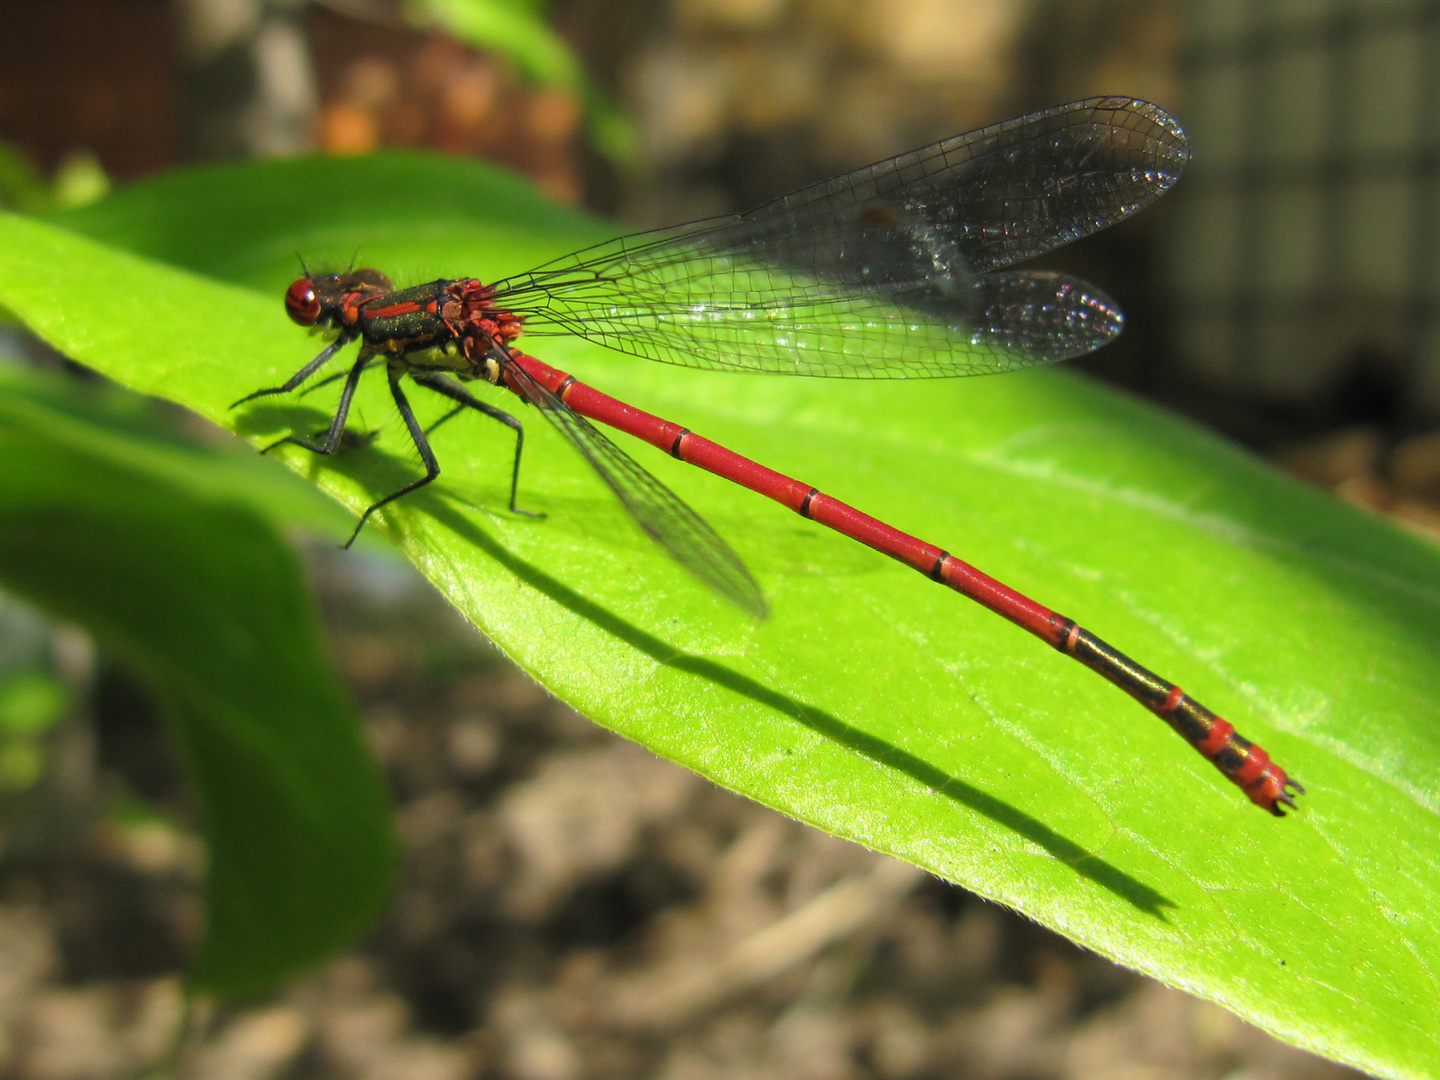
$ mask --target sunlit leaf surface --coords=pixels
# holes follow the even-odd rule
[[[1440,840],[1440,553],[1422,541],[1300,485],[1188,424],[1066,373],[864,384],[680,371],[560,338],[544,341],[543,359],[927,538],[1069,615],[1184,687],[1262,744],[1309,788],[1299,813],[1281,822],[1258,810],[1162,724],[1112,687],[1003,621],[887,559],[643,446],[633,452],[713,523],[744,557],[769,596],[773,617],[757,625],[703,591],[627,521],[605,488],[551,432],[532,422],[521,500],[549,517],[523,520],[505,510],[510,440],[500,425],[453,421],[434,438],[445,472],[434,488],[382,514],[379,524],[466,616],[551,690],[595,720],[731,788],[827,830],[897,855],[1020,911],[1121,962],[1220,1003],[1283,1037],[1385,1076],[1439,1076]],[[173,398],[259,442],[323,427],[336,389],[230,413],[228,403],[297,370],[320,346],[287,322],[278,301],[301,253],[312,266],[380,265],[398,280],[512,273],[605,235],[601,227],[543,203],[512,180],[481,167],[416,157],[275,163],[167,177],[56,221],[135,255],[32,222],[0,223],[0,300],[64,352],[132,387]],[[378,437],[328,462],[296,452],[287,459],[356,510],[416,474],[417,465],[380,384],[363,387],[351,429]]]

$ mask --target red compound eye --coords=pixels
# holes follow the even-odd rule
[[[310,326],[317,322],[321,314],[321,304],[311,279],[298,279],[288,287],[285,297],[285,307],[290,318],[299,325]]]

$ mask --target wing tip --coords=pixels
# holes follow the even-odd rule
[[[1177,119],[1164,108],[1144,99],[1119,96],[1088,99],[1075,104],[1085,106],[1098,113],[1127,113],[1126,122],[1110,121],[1111,126],[1139,133],[1147,142],[1154,145],[1153,156],[1164,161],[1168,167],[1164,171],[1156,196],[1171,187],[1180,177],[1189,161],[1190,147],[1188,135]]]
[[[1052,363],[1087,354],[1114,340],[1124,329],[1124,316],[1118,304],[1103,291],[1085,281],[1060,272],[1043,270],[1025,270],[993,273],[980,278],[976,286],[981,290],[976,344],[984,344],[1025,360],[1004,365],[1003,371]]]

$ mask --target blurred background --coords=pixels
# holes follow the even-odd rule
[[[325,0],[0,0],[0,204],[19,209],[78,202],[181,165],[244,157],[409,147],[491,160],[523,174],[552,196],[642,228],[743,209],[812,180],[1027,110],[1100,93],[1151,98],[1178,116],[1193,138],[1193,164],[1180,188],[1143,215],[1043,261],[1103,284],[1128,313],[1127,334],[1079,367],[1211,425],[1312,481],[1434,537],[1440,526],[1440,5],[1428,0],[574,0]],[[398,902],[383,926],[349,955],[271,998],[198,1016],[181,1076],[583,1079],[590,1076],[857,1078],[1321,1077],[1348,1071],[1282,1046],[1223,1012],[1121,970],[992,904],[749,804],[588,725],[510,667],[403,566],[316,549],[311,560],[338,656],[393,784],[408,861]],[[162,1057],[180,1017],[178,974],[195,936],[201,853],[187,827],[187,799],[152,701],[81,634],[7,600],[0,607],[0,787],[9,808],[0,873],[0,1076],[61,1078],[135,1075]]]

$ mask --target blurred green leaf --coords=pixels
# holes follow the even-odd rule
[[[33,164],[17,149],[0,140],[0,207],[32,212],[48,209],[53,205],[48,187]]]
[[[635,455],[711,520],[749,563],[772,600],[773,618],[758,627],[705,593],[629,523],[605,488],[554,434],[532,424],[521,492],[543,521],[506,512],[509,438],[497,425],[450,423],[434,439],[445,473],[434,487],[383,512],[378,523],[450,599],[527,670],[588,716],[727,786],[820,827],[902,857],[1018,910],[1123,963],[1213,1000],[1287,1039],[1387,1077],[1440,1076],[1440,996],[1427,959],[1440,954],[1440,726],[1440,554],[1432,546],[1311,490],[1173,417],[1061,372],[945,382],[856,383],[700,373],[641,363],[568,338],[543,338],[533,349],[595,385],[778,467],[946,548],[1074,617],[1226,715],[1308,785],[1301,814],[1274,821],[1130,699],[1010,625],[893,562],[643,446]],[[260,164],[170,178],[56,221],[262,292],[159,264],[26,221],[0,221],[0,299],[57,347],[137,389],[170,396],[261,441],[323,426],[336,391],[227,410],[242,393],[283,380],[318,350],[279,313],[295,250],[346,265],[353,250],[403,281],[467,274],[494,279],[595,240],[604,228],[543,204],[491,169],[412,157]],[[286,459],[356,510],[417,474],[412,454],[380,382],[364,380],[352,428],[379,433],[368,445],[324,462],[297,451]],[[74,283],[108,282],[73,304]],[[441,411],[415,394],[423,422]]]
[[[19,671],[0,684],[0,795],[25,791],[39,781],[44,772],[45,756],[41,739],[62,717],[69,703],[65,687],[56,679],[40,671]]]
[[[33,213],[54,209],[65,209],[83,206],[102,198],[109,190],[109,181],[97,157],[91,151],[75,150],[63,160],[50,183],[45,181],[39,172],[20,151],[0,140],[0,207]]]
[[[26,737],[32,737],[42,734],[51,728],[68,706],[68,696],[63,685],[51,676],[32,671],[20,673],[0,683],[0,735]]]
[[[37,740],[31,739],[5,738],[0,740],[0,792],[6,795],[23,792],[37,784],[44,774],[45,758],[43,749]]]
[[[359,734],[358,720],[329,668],[305,585],[293,553],[260,512],[300,504],[272,498],[254,468],[228,468],[224,453],[187,444],[137,422],[134,408],[100,391],[89,395],[37,374],[0,370],[0,574],[4,586],[61,618],[78,621],[146,678],[164,705],[196,791],[209,852],[206,935],[191,976],[200,989],[231,993],[256,991],[337,949],[372,921],[389,892],[396,859],[383,784]]]
[[[583,89],[583,102],[585,110],[585,126],[591,143],[598,153],[614,164],[627,164],[636,160],[640,150],[640,138],[635,123],[620,105],[591,82]]]
[[[110,181],[94,152],[80,150],[72,153],[63,160],[52,182],[53,199],[56,206],[63,209],[81,207],[97,201],[109,193]]]
[[[204,436],[180,429],[175,416],[163,414],[158,402],[109,384],[85,385],[73,379],[29,373],[21,369],[0,367],[0,389],[5,392],[0,415],[7,423],[65,443],[80,453],[174,483],[195,498],[239,501],[269,520],[274,527],[327,536],[339,544],[353,528],[353,519],[342,507],[274,460],[255,454],[252,448],[218,428],[208,428]],[[382,545],[371,541],[369,546],[382,551]]]
[[[473,47],[497,53],[511,59],[525,77],[547,85],[578,89],[584,80],[583,69],[569,47],[546,22],[546,5],[525,0],[408,0],[406,7],[411,21],[419,25],[438,29],[447,35]]]

